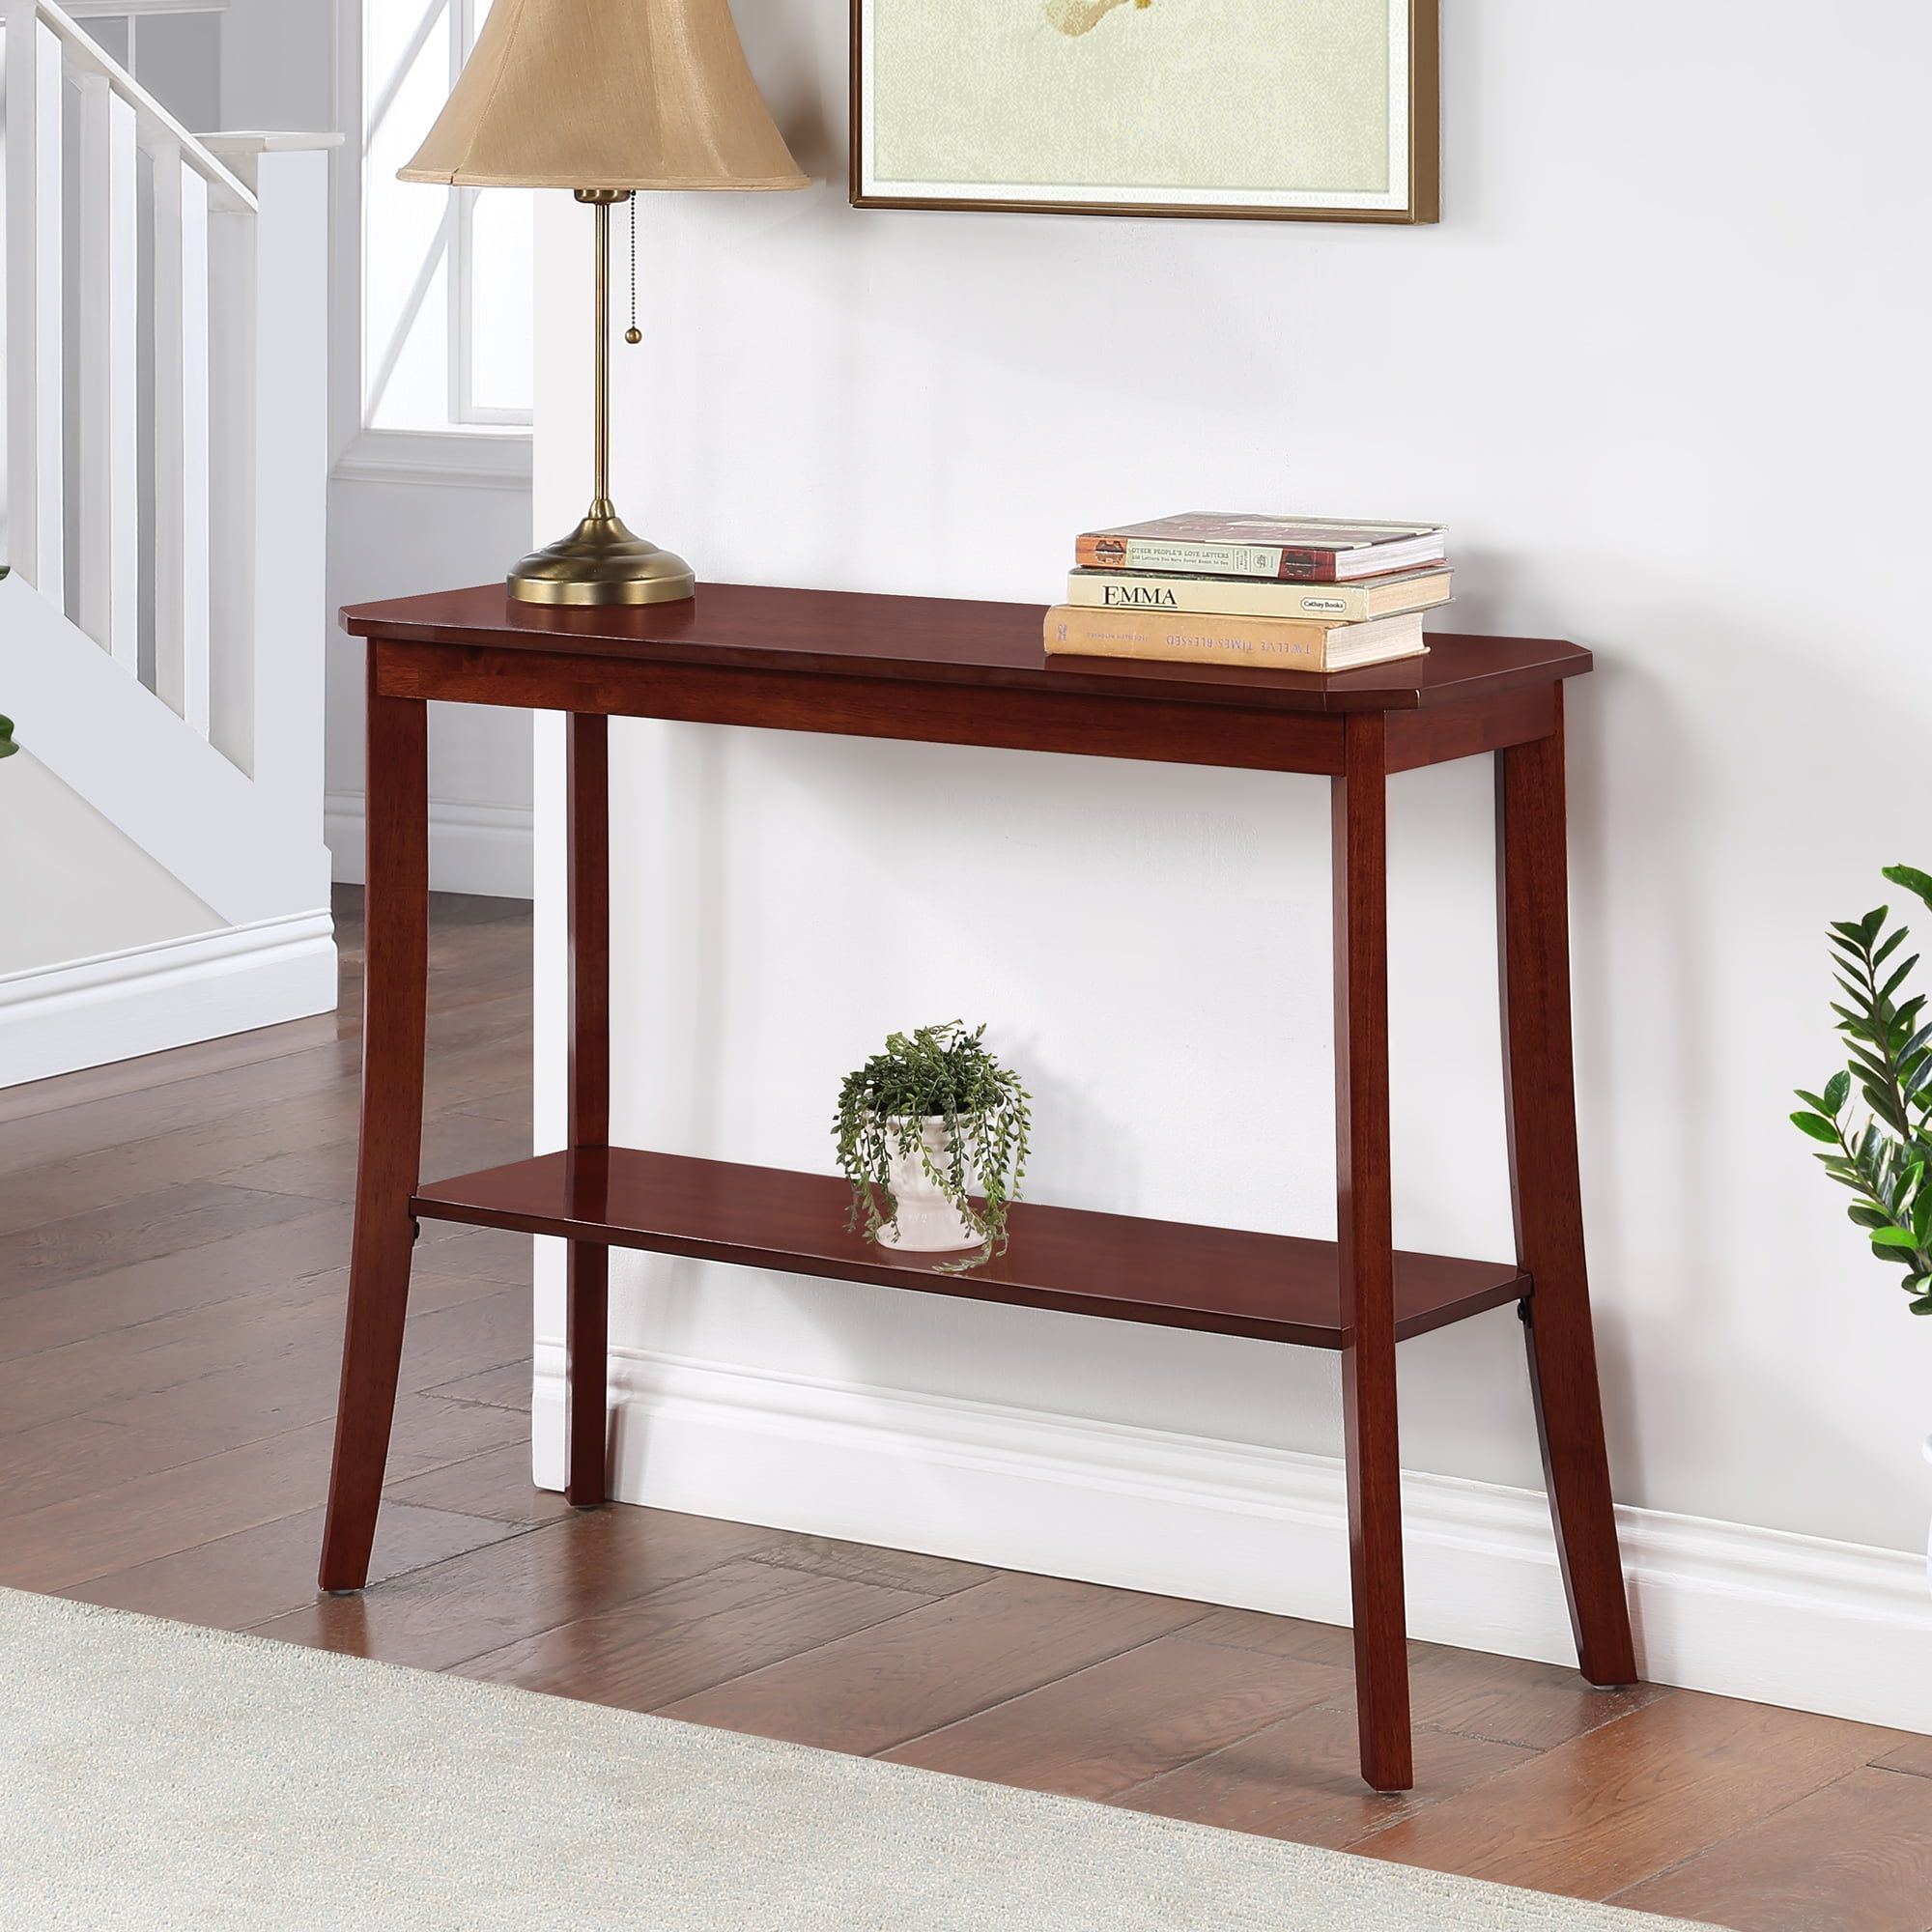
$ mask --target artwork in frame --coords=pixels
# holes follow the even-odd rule
[[[862,208],[962,209],[1415,223],[1437,219],[1438,0],[852,0],[852,204]]]

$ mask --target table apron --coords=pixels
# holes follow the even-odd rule
[[[605,658],[371,638],[376,686],[390,696],[1133,759],[1335,776],[1343,771],[1344,714],[1273,711],[1158,699],[671,663],[625,664]],[[1542,683],[1430,709],[1387,713],[1387,770],[1395,773],[1548,737],[1556,726],[1557,687]]]
[[[683,663],[617,664],[607,658],[516,652],[372,639],[378,687],[384,696],[1152,761],[1331,775],[1342,771],[1344,719],[1338,714],[1265,712],[1207,704],[852,676],[709,667]]]
[[[1552,737],[1559,725],[1561,685],[1545,683],[1455,703],[1409,711],[1385,712],[1384,770],[1394,774]]]

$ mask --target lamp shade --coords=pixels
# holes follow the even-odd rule
[[[552,187],[575,189],[781,190],[807,186],[751,75],[726,0],[497,0],[440,117],[399,179],[457,185]]]

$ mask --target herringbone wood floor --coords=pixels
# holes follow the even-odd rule
[[[357,1065],[356,895],[341,904],[346,965],[343,1013],[0,1094],[0,1581],[737,1728],[1762,1932],[1925,1932],[1932,1924],[1932,1739],[1679,1691],[1593,1692],[1565,1670],[1416,1644],[1419,1788],[1401,1799],[1374,1798],[1356,1783],[1347,1634],[1327,1627],[621,1506],[576,1516],[527,1480],[528,1252],[520,1240],[428,1224],[418,1253],[399,1424],[374,1585],[361,1599],[317,1600],[313,1587],[348,1244]],[[528,911],[507,902],[440,900],[434,921],[428,1172],[455,1172],[526,1151]]]

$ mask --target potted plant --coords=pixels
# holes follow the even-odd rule
[[[890,1036],[883,1050],[844,1078],[835,1126],[839,1164],[853,1190],[848,1225],[883,1248],[908,1252],[943,1252],[976,1247],[980,1252],[947,1266],[957,1269],[979,1265],[1006,1248],[1009,1206],[1018,1195],[1029,1147],[1029,1096],[1014,1072],[1001,1065],[983,1046],[984,1025],[971,1031],[956,1020]]]
[[[20,749],[13,736],[14,728],[14,720],[0,715],[0,760],[12,755]]]
[[[1859,920],[1833,922],[1828,934],[1841,1002],[1832,1003],[1849,1065],[1835,1071],[1819,1091],[1797,1090],[1804,1108],[1790,1116],[1795,1125],[1824,1149],[1816,1155],[1830,1177],[1853,1195],[1847,1215],[1864,1234],[1876,1258],[1904,1270],[1899,1282],[1912,1314],[1932,1317],[1932,1024],[1923,1018],[1928,995],[1907,990],[1918,954],[1897,959],[1909,936],[1906,926],[1889,924],[1889,907],[1879,906]],[[1932,905],[1932,876],[1905,865],[1884,867],[1884,876]],[[1851,1100],[1855,1087],[1868,1112],[1862,1119]],[[1928,1576],[1932,1576],[1932,1543],[1928,1541]],[[1924,1450],[1932,1461],[1932,1436]]]

